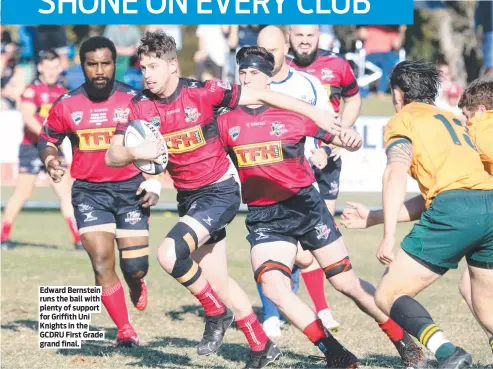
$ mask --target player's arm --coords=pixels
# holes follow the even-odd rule
[[[59,182],[65,173],[65,169],[62,165],[64,161],[58,155],[58,148],[62,143],[67,134],[68,127],[67,126],[63,114],[63,107],[59,104],[55,103],[48,116],[44,124],[38,143],[38,154],[48,173],[54,182]]]
[[[340,130],[339,122],[337,124],[335,115],[329,112],[320,109],[303,101],[282,93],[275,92],[270,90],[263,90],[247,87],[242,87],[241,95],[239,101],[239,105],[255,105],[264,104],[290,111],[303,115],[311,120],[320,128],[333,134],[338,134]]]
[[[360,113],[361,108],[362,104],[362,100],[359,91],[359,87],[356,79],[349,63],[346,60],[343,72],[342,89],[342,96],[344,104],[343,110],[341,116],[341,126],[349,128],[354,125]]]
[[[388,237],[393,238],[395,235],[400,211],[405,199],[407,182],[407,174],[412,162],[413,156],[413,147],[411,142],[408,138],[400,137],[395,137],[389,141],[386,151],[387,161],[387,165],[383,177],[383,197],[384,237]]]
[[[21,96],[20,103],[20,111],[25,125],[28,130],[38,135],[41,134],[42,126],[39,122],[35,116],[37,109],[35,100],[36,96],[36,93],[34,85],[28,85]]]
[[[384,223],[383,209],[370,211],[365,205],[355,202],[348,202],[349,208],[344,209],[341,218],[341,224],[349,229],[360,229],[367,228],[382,224]],[[414,197],[404,202],[404,203],[400,208],[398,215],[398,222],[408,222],[418,220],[423,212],[425,211],[425,200],[420,194]]]

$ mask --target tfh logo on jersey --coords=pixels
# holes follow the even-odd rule
[[[271,127],[271,131],[270,133],[271,135],[280,136],[288,131],[285,128],[284,124],[278,121],[274,121],[276,122],[272,122]]]
[[[201,115],[198,111],[196,107],[192,108],[188,108],[185,108],[184,112],[185,112],[186,117],[185,121],[188,122],[196,122],[200,116]]]
[[[169,153],[183,153],[192,151],[200,147],[205,145],[205,139],[202,130],[200,126],[196,126],[189,129],[179,131],[164,135],[163,136],[167,144]]]
[[[115,127],[109,127],[107,128],[100,128],[94,129],[78,130],[77,134],[79,137],[79,149],[82,151],[90,151],[105,150],[110,147],[110,141],[113,136],[115,131]]]
[[[281,141],[273,141],[256,144],[238,146],[233,149],[236,155],[239,167],[248,167],[260,165],[264,165],[283,161],[283,155]]]

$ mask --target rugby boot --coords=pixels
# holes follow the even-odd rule
[[[319,341],[317,345],[324,352],[327,368],[348,369],[352,369],[357,368],[360,364],[358,358],[337,341],[333,336],[329,336]]]
[[[467,352],[460,347],[456,347],[456,349],[454,353],[446,359],[438,360],[438,369],[459,369],[468,367],[472,362],[472,355]]]
[[[264,349],[264,350],[256,352],[257,351],[250,351],[250,353],[245,369],[260,369],[265,367],[276,360],[281,354],[280,349],[270,340],[268,340]]]
[[[79,242],[75,242],[74,245],[75,250],[84,250],[84,248],[81,241],[77,241]]]
[[[407,332],[405,332],[404,336],[401,340],[393,342],[402,360],[403,364],[406,369],[412,369],[423,368],[426,366],[426,362],[424,359],[423,351],[415,342]]]
[[[127,324],[120,329],[118,330],[117,337],[117,342],[116,346],[119,347],[129,347],[138,346],[139,344],[139,340],[138,336],[133,327],[129,324]]]
[[[206,316],[206,322],[203,337],[197,347],[197,351],[198,355],[209,355],[215,353],[219,349],[222,344],[223,340],[226,330],[230,327],[234,320],[234,315],[231,310],[227,308],[223,314],[215,316]]]
[[[148,301],[148,291],[147,284],[144,278],[143,277],[140,281],[141,283],[141,287],[140,294],[133,293],[132,289],[131,291],[130,289],[130,297],[132,302],[136,308],[138,310],[142,311],[146,309]]]
[[[17,245],[13,242],[10,240],[6,240],[1,242],[0,246],[2,250],[10,250],[15,249]]]

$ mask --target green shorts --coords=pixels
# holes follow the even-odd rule
[[[465,256],[469,265],[480,268],[493,269],[493,191],[469,190],[450,190],[437,195],[430,206],[422,215],[419,221],[401,243],[403,250],[416,260],[438,274],[443,274],[449,269],[457,269],[460,261]]]

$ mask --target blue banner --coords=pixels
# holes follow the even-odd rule
[[[2,24],[172,24],[335,24],[366,24],[370,25],[385,24],[413,24],[413,0],[2,0],[1,19]]]

